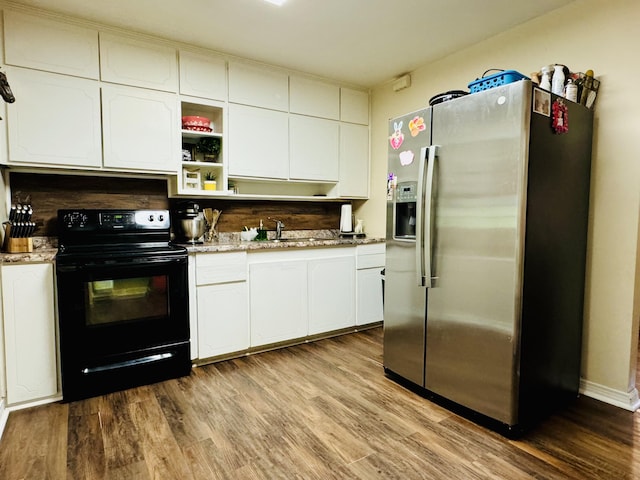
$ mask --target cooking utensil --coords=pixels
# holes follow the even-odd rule
[[[209,228],[207,232],[206,238],[207,242],[217,238],[218,234],[216,228],[217,223],[222,211],[217,209],[205,208],[203,212]]]

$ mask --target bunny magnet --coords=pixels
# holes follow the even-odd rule
[[[394,122],[394,132],[389,138],[390,143],[391,147],[395,150],[399,149],[402,144],[404,140],[404,135],[402,132],[403,120],[398,122]]]

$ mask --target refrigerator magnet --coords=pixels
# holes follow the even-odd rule
[[[568,114],[568,110],[566,104],[559,98],[553,103],[552,108],[553,115],[552,120],[552,128],[556,134],[563,134],[567,133],[569,129]]]
[[[399,149],[402,144],[404,140],[404,135],[402,132],[403,120],[398,122],[394,122],[394,132],[389,138],[391,147],[395,150]]]
[[[399,156],[401,166],[407,166],[413,163],[414,159],[414,155],[413,151],[409,150],[407,150],[400,153]]]
[[[416,137],[420,132],[424,131],[426,127],[424,122],[424,118],[419,116],[415,116],[412,120],[411,119],[408,126],[412,137]]]
[[[549,117],[550,115],[551,97],[550,92],[538,88],[534,88],[533,112]]]

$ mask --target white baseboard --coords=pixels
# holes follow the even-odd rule
[[[2,435],[8,419],[9,412],[5,405],[5,398],[3,397],[4,398],[0,398],[0,440],[2,437]]]
[[[630,392],[622,391],[614,389],[582,379],[580,380],[580,393],[584,395],[609,404],[631,411],[637,411],[640,407],[640,400],[637,388],[634,387]]]

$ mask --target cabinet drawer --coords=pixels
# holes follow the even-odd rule
[[[359,255],[357,258],[357,269],[362,269],[380,267],[380,268],[384,267],[385,263],[385,254],[376,254],[372,255]]]
[[[196,255],[196,285],[202,285],[231,282],[244,281],[247,279],[247,261],[245,252],[232,252],[228,253],[205,253]]]
[[[356,253],[358,256],[365,255],[384,254],[386,250],[385,243],[375,243],[373,244],[363,245],[359,245],[355,248],[357,248]]]
[[[381,267],[384,267],[385,263],[385,243],[378,243],[380,244],[361,245],[357,246],[356,261],[356,268],[361,269]]]

